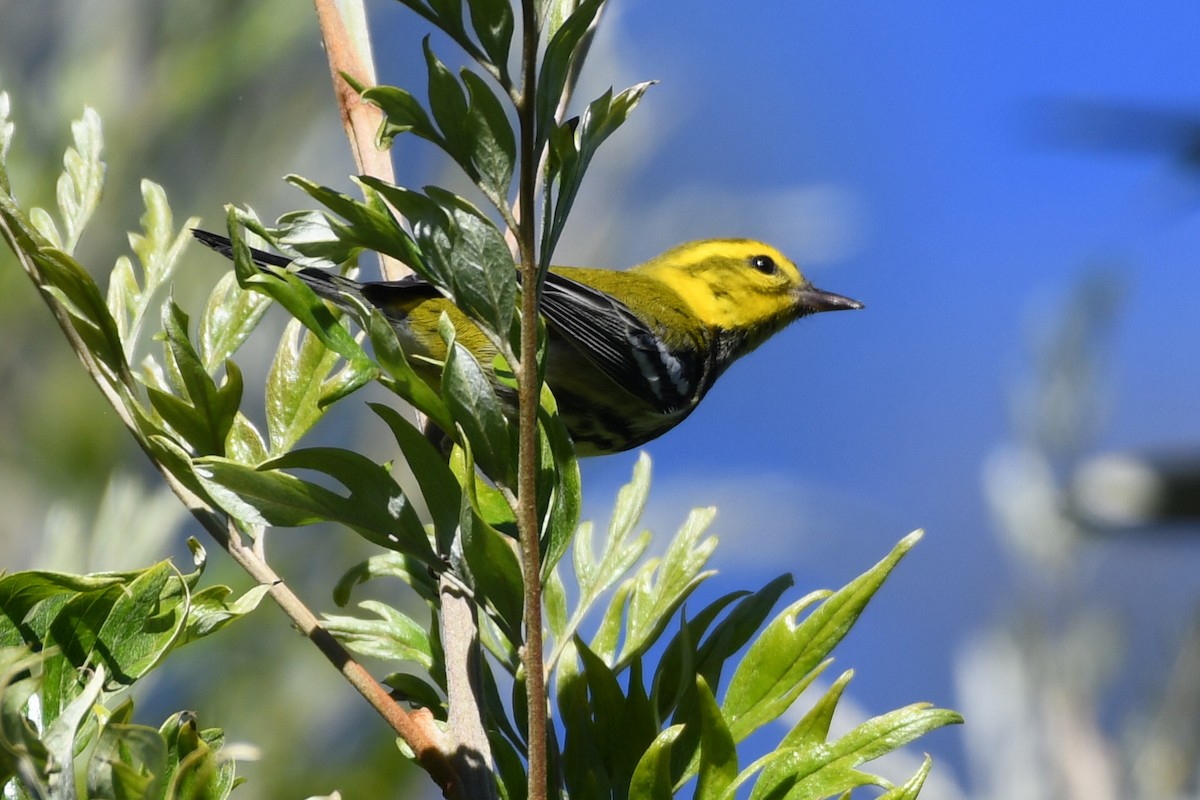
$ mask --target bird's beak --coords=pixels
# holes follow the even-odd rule
[[[797,298],[797,305],[807,313],[814,313],[839,310],[860,309],[864,307],[863,303],[844,296],[810,287],[799,292]]]

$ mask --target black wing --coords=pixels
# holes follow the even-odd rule
[[[607,293],[552,272],[544,283],[541,310],[549,326],[614,383],[664,413],[670,413],[688,405],[698,396],[704,368],[702,360],[673,352],[656,332],[623,303]]]

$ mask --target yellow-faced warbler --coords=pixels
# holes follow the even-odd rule
[[[667,432],[690,414],[727,367],[795,320],[817,312],[863,308],[860,302],[814,288],[793,262],[769,245],[746,239],[712,239],[683,244],[627,271],[553,266],[546,277],[541,305],[548,336],[545,376],[580,455],[612,453],[636,447]],[[415,277],[392,282],[360,282],[315,268],[293,269],[294,274],[332,304],[352,311],[351,296],[380,309],[392,324],[406,353],[441,361],[447,353],[437,325],[443,311],[449,315],[462,342],[486,370],[491,368],[496,351],[471,320],[430,284]],[[228,237],[197,230],[195,238],[228,257],[232,252]],[[253,260],[267,272],[291,264],[282,256],[252,249]]]

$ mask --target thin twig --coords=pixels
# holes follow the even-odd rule
[[[547,700],[545,691],[539,534],[537,507],[537,415],[540,398],[537,353],[538,293],[536,287],[538,272],[533,219],[539,155],[535,148],[536,126],[535,110],[537,57],[539,37],[533,0],[522,0],[523,21],[521,97],[517,107],[520,129],[519,227],[517,233],[523,287],[522,298],[521,347],[518,381],[519,406],[518,521],[525,587],[524,608],[525,642],[522,655],[525,670],[528,710],[528,799],[545,800],[547,789],[547,759],[546,746]]]

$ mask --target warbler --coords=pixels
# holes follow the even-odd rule
[[[711,239],[682,244],[628,271],[552,266],[546,278],[540,307],[548,333],[545,376],[579,455],[600,455],[635,448],[668,432],[691,413],[728,366],[797,319],[818,312],[863,308],[857,300],[814,288],[792,261],[770,245],[747,239]],[[323,299],[346,310],[353,310],[351,296],[380,309],[396,330],[405,352],[441,362],[447,353],[437,328],[442,312],[449,314],[460,342],[489,370],[497,351],[474,323],[432,285],[414,275],[399,281],[361,282],[316,268],[291,269]],[[252,249],[253,260],[266,272],[291,265],[287,257]],[[229,238],[195,229],[195,238],[228,257],[232,254]],[[436,384],[435,370],[422,376]]]

